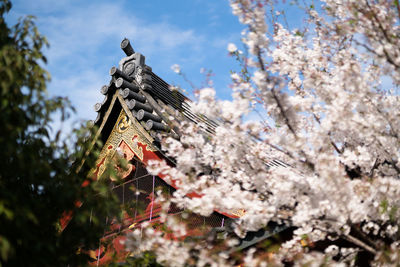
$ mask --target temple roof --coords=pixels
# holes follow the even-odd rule
[[[159,144],[161,137],[167,135],[176,139],[180,138],[179,124],[184,120],[199,124],[205,135],[214,135],[216,127],[221,123],[217,120],[212,120],[203,115],[196,114],[191,109],[191,100],[174,87],[171,86],[154,72],[150,66],[146,65],[144,55],[134,51],[128,39],[125,38],[121,43],[121,48],[127,56],[120,60],[118,67],[112,66],[109,72],[111,78],[109,84],[102,87],[100,91],[104,96],[103,102],[95,104],[94,109],[98,114],[94,122],[95,125],[100,126],[106,116],[105,116],[111,105],[113,96],[117,94],[121,104],[130,115],[138,122],[151,138],[147,141],[154,144],[160,152]],[[275,166],[280,166],[287,167],[288,165],[278,160],[272,159],[267,164],[268,167]]]
[[[113,66],[110,70],[111,79],[108,85],[104,85],[100,91],[104,96],[104,100],[100,103],[95,104],[94,108],[98,115],[94,122],[98,127],[104,118],[105,113],[110,107],[112,96],[117,92],[123,99],[131,114],[157,142],[158,137],[157,133],[166,134],[178,139],[180,138],[179,125],[183,120],[187,120],[196,123],[202,122],[202,128],[206,134],[214,134],[217,126],[218,122],[196,114],[190,110],[191,101],[178,90],[171,90],[171,86],[156,74],[153,72],[151,67],[145,64],[145,56],[134,51],[128,39],[124,39],[121,43],[121,47],[127,56],[120,60],[118,67]]]

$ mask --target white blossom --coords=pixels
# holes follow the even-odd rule
[[[296,261],[295,266],[307,264],[318,266],[322,264],[343,266],[353,264],[359,252],[370,253],[373,257],[370,263],[379,266],[386,261],[390,265],[399,261],[400,177],[400,98],[398,88],[400,84],[400,31],[399,14],[392,1],[323,0],[324,4],[317,8],[306,7],[307,27],[304,31],[289,29],[277,12],[278,19],[267,17],[274,14],[263,1],[231,0],[232,11],[246,28],[242,33],[242,40],[248,50],[248,55],[239,54],[249,69],[246,77],[243,73],[232,73],[232,100],[217,100],[215,88],[204,88],[197,93],[197,102],[189,104],[192,111],[219,123],[212,135],[205,134],[207,126],[203,121],[197,124],[181,123],[182,136],[179,141],[169,138],[163,141],[163,148],[177,163],[173,167],[163,162],[152,162],[147,169],[153,174],[163,174],[168,182],[173,180],[178,186],[170,201],[183,208],[204,216],[216,211],[225,212],[244,210],[244,215],[236,221],[233,230],[239,237],[227,241],[231,246],[248,231],[253,231],[265,227],[270,223],[284,223],[295,228],[292,239],[282,243],[278,252],[269,258],[276,265],[289,261]],[[151,234],[153,239],[142,241],[141,247],[149,248],[157,242],[156,253],[161,262],[183,266],[189,257],[188,250],[199,248],[198,266],[226,264],[230,260],[225,253],[213,255],[208,245],[174,243]],[[243,262],[252,265],[264,265],[253,248],[243,256]],[[174,263],[175,255],[164,251],[169,245],[184,255]],[[311,245],[321,241],[329,243],[328,247],[316,251]],[[245,114],[260,114],[260,121],[244,120]],[[339,239],[348,242],[348,247],[331,244]],[[237,51],[236,45],[228,44],[229,53]],[[180,73],[179,65],[173,65],[174,72]],[[192,193],[199,194],[197,198],[187,197]],[[186,232],[178,227],[177,234]]]
[[[174,72],[179,74],[181,71],[181,69],[179,65],[177,64],[175,64],[171,66],[171,68]]]
[[[237,51],[237,48],[235,44],[231,43],[229,43],[227,47],[227,49],[229,53],[233,53]]]

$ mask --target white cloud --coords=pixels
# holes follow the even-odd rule
[[[124,55],[119,46],[121,40],[125,37],[129,38],[135,50],[145,55],[147,63],[162,77],[167,81],[174,80],[179,80],[170,69],[171,64],[179,64],[188,75],[194,69],[198,70],[200,67],[213,68],[212,64],[221,62],[220,57],[227,57],[226,47],[227,43],[236,41],[231,32],[225,30],[219,34],[211,35],[207,25],[218,19],[220,8],[209,4],[207,8],[200,10],[202,20],[200,25],[191,24],[195,29],[190,28],[183,22],[175,23],[174,16],[178,14],[165,9],[166,18],[154,16],[143,12],[143,3],[135,3],[123,0],[116,0],[112,2],[103,0],[94,1],[62,0],[55,1],[47,0],[14,0],[14,17],[26,14],[32,14],[36,16],[40,32],[47,36],[51,48],[45,52],[49,63],[46,67],[52,75],[52,81],[48,87],[51,95],[57,95],[68,96],[78,111],[77,118],[82,119],[94,119],[96,115],[92,106],[103,99],[99,91],[102,85],[108,84],[110,77],[107,73],[111,67],[117,65],[119,61]],[[188,78],[200,80],[204,77],[195,77],[191,73]],[[223,87],[219,86],[219,92],[224,92]],[[161,4],[167,8],[169,4]],[[202,1],[198,5],[204,6]],[[215,30],[213,26],[211,33]]]
[[[93,107],[95,103],[103,101],[103,95],[100,94],[100,88],[104,83],[103,81],[109,77],[104,77],[99,73],[91,70],[87,70],[80,75],[72,76],[66,78],[57,76],[53,78],[53,80],[48,89],[53,93],[57,95],[61,95],[66,96],[73,101],[74,106],[76,107],[79,118],[91,119],[95,118],[96,114]]]
[[[52,1],[46,0],[39,0],[35,6],[29,4],[27,13],[32,13],[38,16],[38,25],[41,32],[46,35],[51,46],[46,53],[49,63],[47,67],[52,75],[52,81],[49,85],[49,90],[52,95],[68,96],[78,111],[78,118],[89,119],[95,119],[93,108],[94,103],[101,101],[102,95],[98,92],[102,85],[108,83],[109,79],[108,71],[113,65],[117,65],[120,58],[124,56],[122,51],[119,47],[119,42],[125,37],[130,39],[135,50],[145,55],[148,59],[152,57],[157,59],[157,64],[168,66],[182,58],[182,50],[186,55],[184,60],[199,60],[204,38],[190,29],[183,29],[165,22],[159,22],[145,21],[135,16],[135,10],[125,10],[123,4],[106,2],[82,2],[71,4],[66,1],[58,1],[54,6]]]
[[[55,16],[49,16],[42,21],[43,27],[45,27],[52,46],[49,57],[58,59],[74,52],[80,54],[93,55],[102,46],[108,41],[119,41],[124,37],[128,37],[133,40],[133,45],[148,55],[154,53],[154,51],[162,51],[173,50],[180,46],[185,45],[192,47],[198,47],[203,38],[194,34],[193,30],[186,30],[180,29],[175,26],[165,23],[154,23],[143,21],[124,9],[121,5],[115,5],[107,3],[90,5],[84,9],[80,8],[74,8],[61,17]],[[119,43],[116,43],[115,48],[118,48]]]

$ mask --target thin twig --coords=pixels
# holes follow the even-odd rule
[[[399,19],[400,19],[400,5],[399,0],[394,0],[395,4],[397,8],[397,11]]]
[[[373,248],[370,246],[366,244],[360,240],[348,234],[349,235],[343,235],[344,239],[345,239],[350,242],[358,246],[371,253],[375,255],[377,254],[377,251]]]
[[[332,140],[330,131],[328,134],[327,134],[330,140],[331,145],[332,145],[338,154],[342,154],[342,152]],[[316,120],[319,125],[321,125],[320,119],[313,113],[313,116],[315,120]]]

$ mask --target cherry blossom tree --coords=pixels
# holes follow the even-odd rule
[[[139,240],[138,230],[133,233],[127,244],[133,251],[152,251],[158,262],[171,266],[194,265],[229,265],[241,262],[250,266],[281,265],[289,262],[297,264],[360,264],[360,257],[365,256],[369,265],[394,264],[400,262],[399,224],[400,186],[400,101],[398,88],[400,83],[400,8],[399,0],[327,0],[298,4],[306,17],[303,28],[290,28],[285,21],[285,15],[272,0],[231,0],[232,11],[246,28],[242,33],[243,52],[238,44],[228,44],[228,53],[237,58],[243,71],[232,74],[232,101],[221,101],[216,98],[215,88],[204,88],[198,91],[193,110],[219,123],[214,135],[204,135],[205,124],[183,123],[181,139],[165,138],[162,147],[177,161],[174,168],[163,162],[154,162],[148,169],[154,174],[164,173],[180,187],[169,200],[160,195],[160,200],[166,208],[171,201],[186,210],[206,216],[216,210],[228,213],[237,210],[244,210],[244,215],[231,226],[235,234],[225,239],[225,247],[217,252],[209,239],[198,242],[182,242],[165,238],[164,234],[151,228],[144,229]],[[228,252],[247,231],[256,231],[272,222],[289,226],[294,230],[290,239],[279,243],[279,247],[273,254],[254,248],[246,250],[239,261]],[[185,234],[185,226],[164,215],[166,225],[171,225],[178,236]],[[246,115],[255,113],[262,115],[259,121],[247,120]],[[187,197],[194,192],[202,196],[197,198]]]

